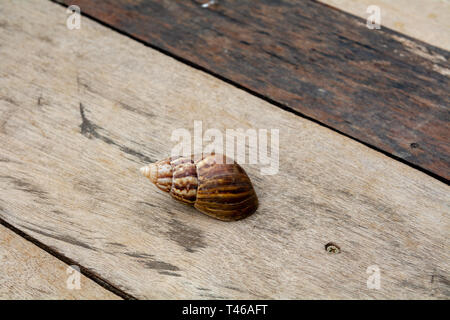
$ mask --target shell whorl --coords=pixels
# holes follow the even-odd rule
[[[194,161],[194,156],[187,157],[169,158],[148,165],[140,169],[141,173],[148,178],[160,189],[171,194],[174,199],[193,205],[198,210],[217,219],[228,221],[241,219],[255,212],[259,203],[250,180],[245,172],[240,166],[221,155],[202,156],[200,160]]]
[[[154,183],[156,182],[157,172],[157,166],[154,164],[150,164],[148,165],[140,168],[140,173],[149,179]]]
[[[148,178],[160,189],[171,194],[171,196],[180,201],[185,202],[193,205],[196,199],[197,181],[196,167],[193,160],[190,158],[183,157],[173,158],[174,159],[169,158],[148,165],[140,169],[141,173]]]
[[[194,204],[196,200],[197,196],[197,188],[198,184],[197,175],[197,171],[196,166],[192,158],[181,157],[171,161],[173,171],[172,180],[172,185],[170,190],[170,194],[176,199],[190,204]]]
[[[210,216],[226,221],[238,220],[246,217],[255,212],[258,206],[258,200],[250,180],[243,168],[238,164],[231,161],[222,155],[211,155],[205,157],[196,163],[197,169],[198,183],[197,198],[195,204],[196,209]]]
[[[160,189],[166,192],[169,192],[172,186],[172,166],[169,159],[166,159],[150,164],[141,168],[140,170],[143,175],[149,179]]]

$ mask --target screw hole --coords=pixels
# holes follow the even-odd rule
[[[415,143],[411,143],[410,146],[410,147],[414,149],[419,147],[419,144],[414,142]]]
[[[332,242],[330,242],[325,245],[325,249],[328,253],[335,254],[340,253],[341,251],[340,247],[334,243]]]

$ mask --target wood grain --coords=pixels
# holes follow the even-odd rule
[[[119,297],[106,290],[88,278],[83,275],[80,276],[80,288],[68,289],[67,282],[72,273],[67,272],[69,266],[38,247],[32,243],[19,236],[2,225],[0,225],[0,263],[1,267],[0,280],[0,299],[106,299],[119,299]]]
[[[79,30],[67,30],[65,9],[54,3],[43,1],[8,1],[0,2],[0,120],[1,157],[0,176],[0,217],[137,298],[173,299],[272,298],[364,298],[449,298],[449,219],[450,187],[427,175],[321,126],[285,111],[216,78],[188,66],[85,18]],[[140,175],[139,168],[145,163],[167,157],[176,143],[169,139],[176,128],[192,129],[194,120],[203,120],[203,129],[249,128],[280,129],[280,167],[277,175],[260,176],[261,165],[243,165],[254,185],[260,204],[256,214],[238,222],[220,222],[172,199]],[[367,267],[378,265],[381,273],[381,290],[367,288]],[[341,248],[340,254],[327,253],[324,246],[331,241]]]
[[[376,5],[380,7],[381,11],[381,22],[382,26],[389,28],[448,51],[450,48],[450,1],[446,0],[397,0],[393,1],[389,0],[319,0],[319,1],[360,17],[364,19],[368,18],[367,8],[371,5]]]
[[[206,9],[200,5],[206,1],[78,0],[60,0],[67,4],[78,4],[83,12],[131,36],[191,63],[280,105],[297,111],[343,133],[395,156],[445,179],[450,179],[450,132],[449,128],[450,114],[450,73],[449,52],[426,44],[385,28],[378,30],[369,30],[364,20],[309,0],[259,1],[220,1]]]

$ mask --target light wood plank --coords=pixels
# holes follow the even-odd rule
[[[449,186],[338,134],[271,105],[215,78],[193,69],[87,19],[83,19],[81,30],[68,30],[65,25],[66,13],[61,6],[45,1],[1,1],[0,39],[0,133],[2,141],[0,175],[0,214],[2,218],[95,272],[121,289],[139,298],[449,298]],[[245,166],[261,202],[258,212],[243,221],[228,223],[215,220],[172,200],[139,175],[138,168],[144,163],[166,157],[174,145],[169,139],[174,128],[192,128],[194,120],[203,120],[203,128],[280,128],[280,172],[273,176],[260,176],[258,166]],[[381,290],[368,289],[366,268],[377,264],[381,272]],[[332,240],[342,248],[341,254],[328,254],[323,246]]]
[[[450,1],[446,0],[342,0],[317,0],[324,3],[367,20],[370,14],[366,12],[369,5],[376,5],[380,7],[381,11],[381,21],[382,27],[384,26],[446,50],[450,50]]]
[[[2,225],[0,225],[0,299],[109,299],[120,299],[119,297],[102,287],[83,275],[80,275],[79,288],[75,287],[76,283],[70,281],[76,277],[73,271],[68,270],[69,266],[51,255],[35,245],[16,234]],[[72,289],[68,286],[68,282],[73,285]]]

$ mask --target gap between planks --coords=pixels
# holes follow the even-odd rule
[[[12,232],[25,241],[29,241],[30,242],[44,252],[49,254],[58,260],[65,264],[69,266],[75,265],[80,268],[80,273],[84,276],[108,291],[126,300],[136,300],[136,298],[120,289],[115,286],[94,272],[85,267],[81,264],[68,257],[54,249],[48,246],[21,230],[8,223],[4,219],[0,218],[0,225],[4,227]],[[110,296],[111,299],[114,296]]]
[[[448,0],[398,0],[394,1],[388,0],[312,0],[344,11],[367,20],[370,14],[366,12],[370,5],[377,5],[381,11],[381,28],[386,27],[433,45],[441,48],[445,50],[450,50],[450,4]]]

